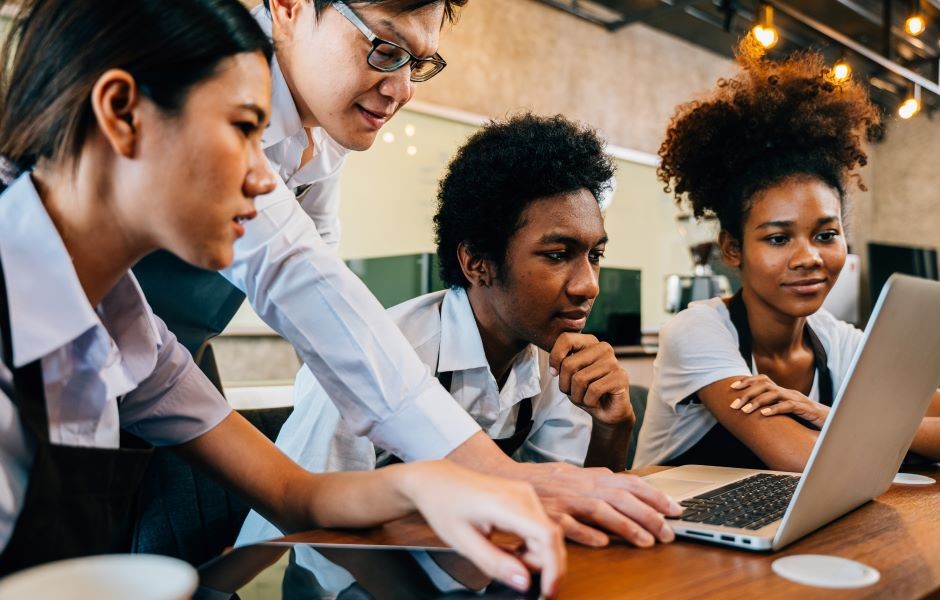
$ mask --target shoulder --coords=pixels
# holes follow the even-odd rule
[[[708,300],[690,303],[689,307],[678,313],[667,322],[660,331],[659,338],[660,348],[687,347],[691,344],[706,346],[725,341],[737,344],[737,334],[731,321],[728,310],[723,300],[719,298],[713,298]]]

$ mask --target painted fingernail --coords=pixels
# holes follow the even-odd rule
[[[510,575],[509,580],[510,585],[517,590],[523,592],[528,591],[529,585],[529,580],[527,576],[523,574],[519,573],[515,573]]]
[[[729,386],[733,389],[738,389],[743,386],[741,381],[735,381]]]
[[[556,368],[550,366],[549,368],[549,372],[551,376],[552,377],[556,377],[558,376],[558,372]]]
[[[751,413],[754,409],[754,408],[751,403],[748,403],[743,406],[741,410],[746,413]]]
[[[737,409],[741,407],[742,401],[739,399],[735,399],[730,406],[733,409]]]
[[[765,408],[760,411],[763,415],[767,416],[771,415],[771,409],[769,408]]]

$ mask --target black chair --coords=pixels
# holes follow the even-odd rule
[[[140,507],[132,548],[134,552],[159,554],[178,558],[198,566],[220,555],[225,548],[233,544],[250,508],[242,501],[205,474],[193,468],[168,448],[159,448],[155,450],[142,486]],[[239,411],[245,418],[273,441],[291,412],[293,407]]]
[[[644,419],[647,401],[648,389],[642,386],[630,385],[630,399],[633,410],[636,417],[636,421],[632,432],[627,454],[626,465],[627,469],[632,468],[632,464],[635,456],[637,441],[640,429]]]

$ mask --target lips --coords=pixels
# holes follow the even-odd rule
[[[818,293],[825,290],[827,285],[827,279],[823,278],[807,278],[783,283],[781,286],[795,293],[803,295],[810,295]]]
[[[584,310],[576,310],[566,311],[557,313],[555,318],[560,322],[565,330],[580,331],[585,326],[589,312]]]
[[[233,226],[237,239],[243,236],[245,232],[244,224],[251,220],[258,214],[253,209],[252,211],[235,216],[232,220],[234,224]]]
[[[360,114],[369,125],[371,127],[375,129],[380,129],[388,120],[392,116],[393,112],[370,110],[357,104],[356,107]]]

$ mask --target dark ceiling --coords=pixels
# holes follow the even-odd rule
[[[843,54],[853,68],[856,77],[867,78],[871,84],[873,100],[893,113],[914,87],[907,77],[891,70],[893,65],[925,79],[935,91],[940,89],[940,0],[919,0],[920,10],[928,19],[928,29],[917,38],[904,32],[904,22],[917,0],[782,0],[770,2],[775,6],[774,23],[780,34],[780,42],[768,53],[772,57],[781,57],[795,50],[810,48],[820,51],[833,63]],[[643,23],[730,58],[738,39],[753,27],[760,2],[756,0],[541,0],[546,3],[592,21],[612,31],[638,23]],[[940,98],[928,88],[921,93],[925,109],[932,111],[940,107]],[[832,39],[829,34],[834,31],[847,39],[846,46]],[[878,55],[883,64],[863,55],[865,51]],[[885,58],[892,64],[886,67]]]

